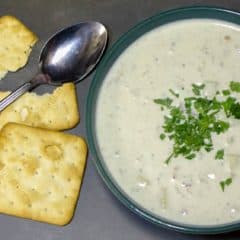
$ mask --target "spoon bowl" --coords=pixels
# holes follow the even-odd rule
[[[41,52],[39,60],[39,66],[40,72],[29,81],[22,85],[2,100],[0,102],[0,112],[24,93],[31,90],[41,84],[46,84],[59,85],[66,82],[74,82],[76,83],[86,77],[93,69],[99,61],[102,56],[107,44],[107,30],[101,23],[89,21],[91,22],[83,22],[66,28],[58,32],[49,39],[44,46]]]
[[[107,32],[104,26],[97,22],[84,22],[70,27],[62,30],[54,35],[46,44],[43,49],[40,58],[40,66],[41,72],[47,75],[51,78],[51,82],[56,83],[61,83],[71,81],[79,81],[85,77],[94,67],[99,60],[105,48],[107,40]]]

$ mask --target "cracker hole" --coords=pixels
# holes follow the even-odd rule
[[[18,168],[18,171],[21,172],[22,170],[22,168]]]
[[[44,211],[47,212],[49,210],[46,208],[44,208]]]
[[[50,191],[48,191],[48,195],[51,195],[53,193]]]
[[[78,146],[74,146],[74,150],[78,151],[79,149],[79,147]]]
[[[5,166],[5,164],[0,161],[0,172]]]
[[[69,197],[66,195],[64,195],[64,199],[67,199]]]
[[[51,178],[54,179],[56,177],[53,175],[51,175]]]
[[[34,174],[37,175],[40,173],[37,171],[36,170]]]
[[[13,203],[15,202],[11,201],[8,203],[13,206],[15,204]]]
[[[32,206],[32,204],[28,204],[28,207],[31,208]]]
[[[59,211],[57,212],[61,215],[63,215],[63,211]]]
[[[71,178],[67,178],[67,181],[70,182],[71,182]]]

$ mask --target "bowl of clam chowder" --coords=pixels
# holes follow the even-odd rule
[[[240,14],[229,10],[211,7],[187,7],[160,13],[140,23],[121,37],[106,54],[97,71],[91,85],[88,97],[86,116],[88,143],[97,168],[104,181],[116,197],[133,212],[147,220],[162,227],[193,234],[212,234],[232,231],[240,229],[240,125]]]

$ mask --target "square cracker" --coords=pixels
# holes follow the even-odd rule
[[[80,137],[60,132],[26,126],[9,122],[0,132],[0,212],[7,214],[49,223],[60,225],[66,225],[72,218],[80,189],[82,179],[84,170],[87,152],[87,148],[84,140]]]
[[[75,126],[79,121],[79,114],[76,93],[75,85],[72,83],[68,83],[56,88],[53,93],[47,93],[40,96],[32,92],[30,93],[26,93],[5,109],[0,113],[0,130],[7,122],[14,122],[36,127],[38,127],[56,130],[62,130],[71,128]],[[0,100],[6,96],[11,92],[0,92]]]
[[[37,36],[32,32],[20,21],[16,18],[12,16],[7,16],[0,17],[0,78],[4,76],[8,71],[16,71],[27,63],[28,58],[31,52],[32,46],[37,42]]]

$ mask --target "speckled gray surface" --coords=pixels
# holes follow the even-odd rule
[[[217,240],[221,239],[226,240],[240,239],[240,231],[234,233],[215,236],[198,236],[186,235],[166,230],[152,225],[134,215],[117,200],[106,187],[97,172],[92,162],[90,153],[80,196],[74,217],[71,223],[64,227],[59,227],[4,215],[0,215],[0,240],[94,240],[153,240],[157,239],[166,240]],[[18,72],[9,74],[4,80],[0,82],[0,89],[12,89],[23,82],[30,79],[33,74],[37,72],[38,55],[45,40],[56,31],[68,25],[86,20],[96,20],[105,24],[109,31],[110,36],[109,47],[121,35],[138,22],[160,11],[181,6],[192,5],[209,5],[222,6],[240,11],[240,0],[210,0],[208,1],[188,0],[78,0],[3,0],[0,3],[0,15],[12,14],[19,18],[37,34],[40,40],[32,52],[29,63],[25,68]],[[84,116],[86,100],[89,86],[94,73],[77,85],[78,97],[81,115],[81,123],[74,129],[70,131],[83,136],[86,136]]]

